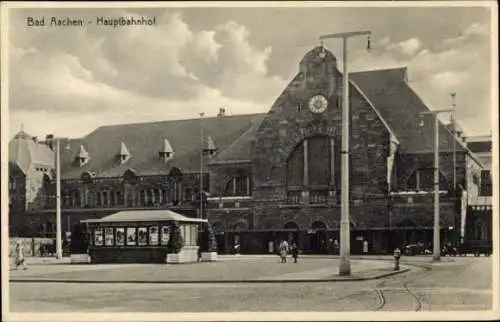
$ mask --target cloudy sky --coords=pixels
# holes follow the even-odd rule
[[[468,134],[488,134],[491,128],[491,41],[490,10],[485,8],[340,8],[167,8],[133,9],[16,9],[10,11],[9,82],[10,137],[23,126],[28,133],[42,137],[48,133],[72,137],[84,136],[100,125],[186,118],[194,118],[202,111],[214,116],[223,105],[230,114],[266,112],[297,70],[300,59],[308,50],[319,44],[318,36],[327,33],[368,29],[372,31],[372,52],[365,51],[366,38],[351,39],[349,50],[349,65],[351,71],[407,66],[410,84],[431,109],[449,108],[451,104],[450,92],[457,92],[457,118]],[[95,20],[99,16],[133,16],[155,16],[158,24],[152,27],[136,26],[112,28],[93,25],[84,28],[26,27],[26,17],[68,17]],[[339,41],[329,41],[324,44],[342,61]]]

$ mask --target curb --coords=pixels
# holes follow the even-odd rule
[[[291,279],[285,280],[275,279],[263,280],[265,279],[242,280],[164,280],[157,281],[131,280],[113,280],[109,281],[97,280],[71,280],[34,278],[10,279],[9,282],[14,283],[63,283],[86,284],[225,284],[248,283],[255,284],[262,283],[260,284],[273,283],[309,283],[342,282],[364,281],[380,279],[391,276],[408,272],[411,268],[405,268],[398,271],[392,271],[370,277],[363,277],[343,278],[335,277],[331,279],[327,278],[319,279]]]

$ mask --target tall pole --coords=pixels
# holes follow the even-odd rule
[[[455,101],[456,93],[452,93],[451,96],[453,101],[452,108],[453,106],[453,111],[451,114],[452,119],[453,135],[453,191],[455,191],[456,187],[456,114],[455,116],[456,110],[456,105]]]
[[[62,255],[61,226],[61,189],[60,166],[60,141],[56,139],[56,259],[62,259]]]
[[[440,261],[440,225],[439,218],[440,220],[439,205],[439,124],[437,112],[434,116],[434,218],[433,251],[433,261]]]
[[[199,213],[200,219],[203,219],[203,163],[204,143],[204,136],[203,119],[204,113],[200,113],[200,138],[201,142],[200,161],[200,215]]]
[[[440,261],[441,254],[440,239],[440,220],[439,197],[439,124],[438,113],[451,113],[454,111],[451,109],[447,109],[448,110],[429,111],[418,113],[421,115],[426,115],[431,114],[434,118],[434,181],[433,179],[434,187],[434,222],[433,245],[433,261]]]
[[[340,254],[339,275],[344,276],[351,275],[350,252],[350,244],[349,193],[349,114],[349,79],[347,62],[348,62],[347,52],[348,38],[351,37],[365,35],[370,35],[371,31],[360,31],[358,32],[353,32],[334,34],[321,36],[320,40],[331,38],[342,38],[343,56],[343,80],[342,103],[342,133],[341,156],[341,194],[340,247]]]
[[[342,123],[341,166],[341,218],[340,222],[341,234],[341,254],[339,270],[339,275],[350,275],[351,271],[350,258],[350,242],[349,195],[349,113],[349,78],[347,66],[347,38],[343,37],[343,72],[342,113]]]

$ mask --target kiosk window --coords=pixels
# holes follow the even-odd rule
[[[141,227],[139,228],[138,229],[138,245],[145,246],[143,245],[147,245],[148,238],[147,229],[146,227]]]
[[[114,236],[113,229],[112,227],[109,227],[105,228],[105,235],[104,233],[105,241],[105,245],[108,246],[113,246],[114,242]]]
[[[127,229],[127,245],[136,245],[136,228],[130,227],[128,228]]]
[[[161,243],[162,245],[166,245],[168,244],[169,236],[169,227],[167,226],[162,226],[161,229]]]
[[[125,245],[125,229],[121,227],[120,228],[116,228],[116,244],[117,246],[121,246]]]
[[[152,245],[158,245],[159,239],[159,234],[158,227],[156,226],[152,226],[150,227],[149,228],[149,244]]]
[[[102,246],[103,244],[103,229],[101,228],[96,228],[95,231],[94,236],[95,240],[94,244],[97,246]]]

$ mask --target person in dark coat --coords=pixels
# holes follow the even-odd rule
[[[297,263],[298,256],[299,252],[298,247],[296,243],[293,243],[291,251],[292,255],[292,256],[294,259],[294,263]]]

